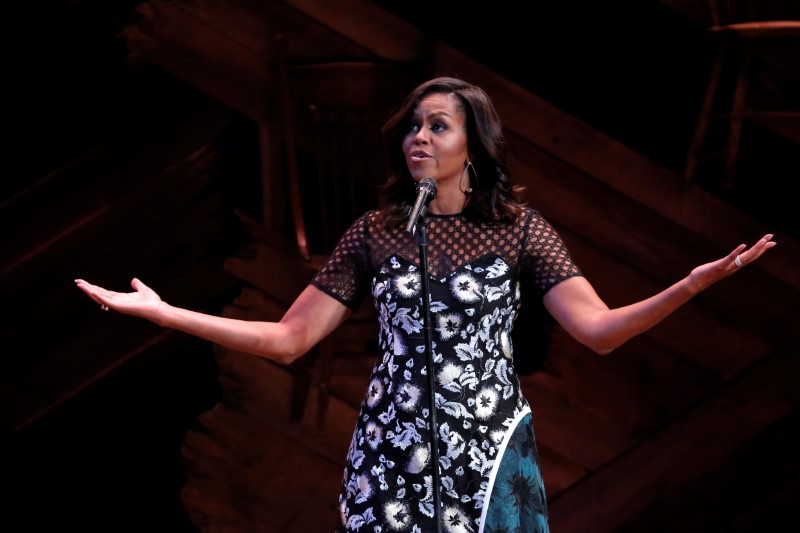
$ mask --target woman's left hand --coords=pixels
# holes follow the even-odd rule
[[[693,269],[690,275],[692,286],[698,293],[720,280],[736,272],[755,261],[778,243],[772,241],[774,234],[767,234],[748,249],[745,244],[739,245],[728,255],[716,261],[701,265]]]

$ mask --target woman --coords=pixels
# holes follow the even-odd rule
[[[77,279],[78,286],[100,305],[195,335],[230,348],[289,365],[342,323],[370,291],[379,312],[381,354],[374,367],[348,453],[340,497],[341,531],[435,531],[438,518],[444,531],[459,532],[511,530],[548,531],[546,498],[539,467],[531,414],[514,369],[511,330],[523,298],[540,297],[546,309],[569,334],[599,354],[607,354],[631,338],[651,328],[699,292],[750,263],[775,245],[769,233],[748,250],[743,244],[719,260],[696,267],[688,276],[648,299],[610,310],[584,276],[553,227],[536,211],[524,205],[510,181],[501,122],[486,92],[459,79],[436,78],[416,87],[382,129],[389,142],[391,175],[382,191],[379,209],[365,213],[345,232],[329,260],[278,323],[250,322],[211,316],[171,306],[136,278],[132,283],[134,293],[116,293]],[[432,436],[428,399],[427,357],[421,290],[423,283],[417,238],[404,230],[416,193],[415,182],[433,176],[437,190],[421,223],[426,227],[436,425]],[[439,503],[434,496],[433,457],[438,456]]]

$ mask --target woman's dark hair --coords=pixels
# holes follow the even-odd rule
[[[463,214],[469,219],[480,222],[507,224],[515,220],[520,213],[523,203],[519,195],[522,189],[511,185],[507,165],[507,148],[500,119],[489,97],[481,88],[456,78],[448,77],[438,77],[423,83],[415,88],[406,98],[398,111],[387,120],[381,130],[387,141],[390,175],[379,191],[380,209],[386,226],[396,226],[404,221],[416,198],[416,186],[410,174],[402,147],[403,139],[409,131],[413,114],[422,100],[433,94],[453,95],[457,98],[459,110],[464,114],[468,144],[473,169],[469,170],[472,193],[468,195]]]

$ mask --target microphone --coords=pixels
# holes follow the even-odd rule
[[[432,177],[428,176],[421,179],[417,185],[417,197],[405,228],[405,232],[412,235],[416,234],[416,226],[420,217],[424,216],[427,206],[437,193],[437,185],[436,180]]]

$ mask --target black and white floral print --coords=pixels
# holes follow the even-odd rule
[[[480,531],[480,519],[486,496],[486,489],[498,458],[498,447],[511,428],[510,424],[527,405],[519,390],[519,382],[510,364],[510,333],[516,312],[518,295],[512,269],[497,255],[490,255],[456,270],[449,277],[429,280],[435,368],[437,418],[439,431],[443,529],[449,533]],[[383,264],[372,281],[373,294],[380,316],[380,347],[383,355],[374,368],[350,449],[345,477],[346,491],[340,503],[343,521],[350,531],[391,532],[431,532],[434,517],[426,357],[423,329],[422,282],[417,266],[395,255]],[[372,453],[380,448],[380,456]]]
[[[399,228],[383,226],[379,211],[367,211],[343,234],[332,255],[310,283],[353,310],[370,295],[379,313],[379,355],[372,372],[348,453],[340,496],[340,532],[430,532],[437,529],[434,520],[439,515],[445,533],[547,532],[546,500],[536,451],[531,410],[522,394],[513,363],[512,328],[521,300],[523,282],[527,294],[540,296],[565,279],[582,275],[554,228],[536,211],[525,207],[520,217],[508,226],[473,222],[462,215],[427,215],[428,285],[430,289],[431,333],[440,480],[441,511],[434,513],[428,365],[423,321],[421,261],[416,241]]]

